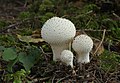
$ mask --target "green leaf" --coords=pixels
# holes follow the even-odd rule
[[[32,47],[31,49],[30,47],[27,55],[25,52],[20,52],[18,58],[19,60],[23,65],[27,72],[28,71],[29,71],[32,66],[33,68],[33,66],[41,57],[40,56],[41,52],[39,48],[35,47]]]
[[[13,59],[15,60],[10,61],[10,63],[8,63],[7,68],[7,69],[9,72],[13,72],[12,68],[18,60],[18,58]]]
[[[20,80],[14,80],[13,83],[22,83],[22,81]]]
[[[2,53],[5,48],[4,46],[0,46],[0,58],[2,55]]]
[[[40,54],[41,56],[41,50],[36,47],[32,47],[29,51],[29,54],[34,57],[34,60],[39,59],[41,58]]]
[[[3,60],[7,61],[14,60],[17,56],[17,55],[16,51],[11,48],[6,48],[4,51],[2,56]]]
[[[20,54],[19,52],[19,57],[18,57],[20,62],[23,63],[24,68],[28,71],[30,70],[30,69],[34,64],[34,60],[33,56],[29,55],[26,55],[26,53],[22,52]]]

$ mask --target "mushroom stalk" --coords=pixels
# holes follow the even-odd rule
[[[79,62],[83,63],[87,63],[90,62],[89,57],[90,51],[92,50],[93,46],[93,41],[89,36],[82,34],[83,35],[79,35],[76,37],[75,38],[73,41],[72,46],[74,50],[77,54],[77,58],[78,62],[77,60],[78,64]]]
[[[69,66],[70,65],[72,69],[73,67],[73,62],[66,62],[66,65]]]
[[[70,65],[72,69],[73,67],[73,62],[67,63],[67,66]]]
[[[68,44],[61,44],[55,45],[57,44],[51,44],[51,46],[53,53],[53,60],[55,61],[59,61],[61,56],[61,52],[64,50],[66,50],[70,47],[69,46]]]
[[[89,57],[89,53],[77,53],[77,62],[80,63],[78,62],[85,63],[89,63],[90,61]]]

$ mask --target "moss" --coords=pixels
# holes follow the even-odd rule
[[[101,63],[100,64],[102,69],[106,71],[115,71],[115,69],[116,69],[120,62],[120,56],[117,54],[113,52],[110,52],[106,50],[105,51],[100,57],[101,62],[100,60]]]
[[[0,20],[0,29],[1,29],[9,24],[6,20]]]

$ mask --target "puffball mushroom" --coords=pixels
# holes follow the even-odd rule
[[[56,61],[60,60],[60,53],[64,50],[68,49],[69,47],[70,42],[72,41],[76,33],[76,29],[74,25],[70,20],[63,18],[56,17],[52,17],[52,18],[46,21],[43,26],[41,30],[41,35],[44,40],[49,43],[52,49],[53,53],[53,60]]]
[[[73,53],[69,50],[63,50],[61,54],[61,61],[67,65],[67,66],[70,65],[72,69],[73,67]]]
[[[79,62],[83,63],[87,63],[90,62],[89,58],[89,54],[93,47],[93,40],[88,36],[83,34],[81,35],[76,36],[74,40],[73,41],[72,46],[73,50],[77,53],[77,61],[79,64]]]

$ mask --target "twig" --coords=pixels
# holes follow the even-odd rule
[[[44,81],[50,78],[51,77],[45,77],[43,78],[36,78],[32,80],[32,83],[35,83],[40,81]]]
[[[100,43],[97,48],[93,54],[94,55],[95,55],[102,44],[104,40],[105,36],[106,29],[104,29],[102,39]]]
[[[85,27],[86,28],[89,24],[91,22],[92,18],[90,18],[90,19],[87,23]]]
[[[57,81],[56,83],[58,83],[63,80],[71,76],[69,75],[67,76],[66,76]]]
[[[86,81],[96,80],[95,79],[94,77],[88,77],[90,78],[80,79],[85,82],[82,83],[90,83]],[[94,83],[94,82],[93,81],[93,83]]]
[[[98,71],[100,78],[99,80],[103,83],[104,83],[102,77],[102,76],[100,71]]]
[[[112,40],[109,40],[108,45],[108,51],[110,52],[112,50],[110,49],[112,44],[111,41]]]
[[[0,30],[0,34],[1,33],[9,29],[12,29],[26,21],[30,20],[29,19],[25,19],[25,20],[18,22],[14,24],[12,24],[3,28],[4,29]]]
[[[100,42],[101,40],[94,37],[90,37],[95,41],[96,41]]]
[[[119,16],[115,13],[113,13],[114,16],[118,18],[118,20],[120,20],[120,16]]]
[[[48,61],[47,56],[46,58],[46,54],[40,45],[39,47],[42,52],[43,56],[44,56],[46,61]]]
[[[5,26],[3,30],[0,30],[0,34],[1,33],[9,29],[12,29],[16,27],[14,26],[17,26],[21,24],[23,22],[18,22],[18,23],[10,25],[6,27]]]
[[[52,83],[54,83],[54,80],[56,75],[55,74],[52,80]]]
[[[48,61],[47,56],[48,56],[47,52],[46,54],[40,45],[39,47],[42,52],[42,53],[44,56],[46,60],[47,61]]]
[[[105,83],[107,83],[111,76],[112,75],[108,76],[107,75],[109,72],[111,68],[111,65],[106,72],[104,76],[105,77],[107,77],[107,79]]]
[[[78,18],[82,16],[83,15],[87,15],[93,13],[93,10],[91,10],[83,14],[81,14],[75,17],[76,18]]]
[[[92,32],[103,32],[105,30],[98,30],[88,29],[85,29],[81,30],[76,30],[79,31],[84,31],[82,30],[89,32],[89,31]],[[112,30],[106,30],[106,32],[110,32]]]
[[[39,47],[43,54],[47,55],[47,56],[51,54],[53,53],[47,52],[46,54],[41,46],[39,46]]]
[[[41,46],[39,46],[39,47],[43,54],[45,54],[45,53]]]
[[[95,76],[96,74],[96,70],[92,73],[90,74],[96,79],[97,83],[101,83],[97,77]]]
[[[7,26],[2,28],[4,29],[0,30],[0,34],[5,31],[9,29],[12,29],[19,25],[20,25],[25,22],[30,21],[30,20],[39,18],[40,17],[36,17],[32,18],[28,18],[19,22],[18,22],[14,24],[8,25],[10,26]]]
[[[7,71],[3,70],[3,75],[2,73],[1,79],[4,79],[4,76],[6,72]]]

